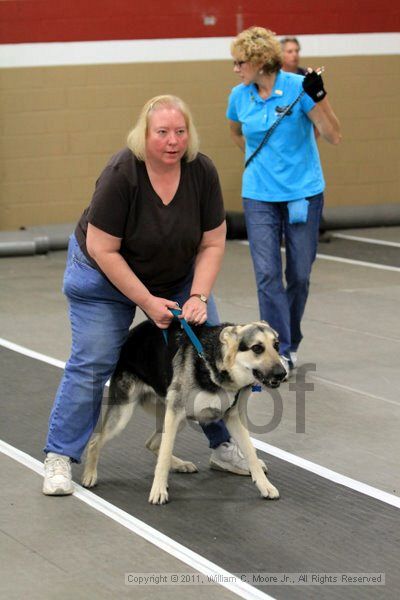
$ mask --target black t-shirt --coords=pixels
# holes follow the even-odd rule
[[[85,210],[77,226],[75,232],[80,247],[93,266],[100,270],[98,266],[88,254],[86,247],[86,230],[89,223],[110,234],[122,239],[120,252],[132,270],[153,294],[163,296],[176,289],[191,274],[202,234],[219,226],[225,218],[221,189],[217,172],[212,162],[207,156],[200,154],[191,162],[182,161],[180,182],[175,197],[165,206],[151,185],[144,162],[137,159],[130,150],[126,148],[113,156],[99,177],[90,206]]]

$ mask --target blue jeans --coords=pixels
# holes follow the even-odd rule
[[[308,218],[306,223],[296,224],[289,224],[287,202],[271,202],[243,199],[247,231],[256,279],[260,314],[261,319],[266,320],[279,333],[280,347],[280,354],[288,357],[290,352],[296,352],[302,339],[301,323],[309,291],[311,269],[316,256],[319,234],[319,227],[323,205],[323,193],[307,198],[309,202]],[[286,255],[286,288],[283,282],[282,263],[280,247],[283,235],[285,239]]]
[[[82,454],[96,426],[100,413],[104,388],[115,369],[122,345],[126,341],[136,310],[136,305],[110,284],[104,276],[92,267],[80,249],[75,236],[71,236],[68,251],[63,290],[68,299],[72,336],[71,356],[66,364],[65,370],[57,392],[50,418],[45,452],[53,452],[70,457],[75,462],[80,462]],[[222,420],[203,428],[210,441],[210,445],[214,447],[228,440],[230,436]],[[189,278],[180,291],[171,297],[182,306],[189,296],[192,282]],[[208,320],[210,324],[219,324],[219,319],[214,299],[210,297],[208,304]]]

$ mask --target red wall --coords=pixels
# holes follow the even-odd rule
[[[359,33],[396,31],[400,18],[400,11],[395,0],[179,0],[98,0],[0,0],[0,43],[56,42],[101,40],[228,36],[235,35],[238,31],[255,24],[267,26],[278,34]],[[202,19],[206,16],[213,16],[217,19],[215,25],[206,25]]]

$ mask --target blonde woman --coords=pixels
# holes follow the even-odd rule
[[[320,73],[308,68],[306,76],[283,72],[281,44],[272,32],[261,27],[251,27],[238,35],[232,42],[231,51],[234,62],[234,71],[241,81],[230,93],[227,112],[233,141],[245,154],[246,163],[242,181],[242,196],[248,236],[256,278],[260,315],[279,333],[281,359],[288,372],[296,366],[298,348],[302,338],[301,323],[308,295],[311,270],[316,254],[325,185],[314,130],[314,125],[323,140],[335,145],[341,140],[339,123],[330,106]],[[286,254],[285,284],[283,278],[280,245],[284,235]],[[262,146],[265,134],[288,108],[287,112]]]
[[[159,96],[146,103],[136,125],[128,137],[128,147],[112,157],[97,181],[92,201],[83,214],[70,241],[64,281],[64,291],[69,303],[72,334],[72,349],[51,413],[46,446],[45,474],[43,493],[50,495],[65,495],[73,493],[71,462],[80,462],[82,454],[98,420],[104,387],[115,367],[138,306],[161,329],[167,328],[172,318],[170,309],[179,304],[187,321],[196,324],[220,322],[211,291],[221,265],[224,250],[226,227],[222,196],[216,169],[208,157],[198,152],[198,139],[189,110],[183,101],[173,96]],[[222,421],[204,428],[212,446],[211,466],[242,474],[248,474],[248,466]]]

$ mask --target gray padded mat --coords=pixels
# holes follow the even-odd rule
[[[271,481],[281,490],[281,500],[274,502],[262,501],[250,479],[213,471],[208,468],[209,449],[204,435],[188,425],[179,435],[175,450],[177,456],[194,461],[201,471],[196,475],[170,474],[170,504],[160,507],[150,506],[147,501],[152,481],[155,459],[144,447],[144,442],[153,430],[150,418],[139,409],[123,434],[104,447],[99,466],[99,483],[94,492],[111,503],[138,518],[230,572],[299,573],[386,572],[386,586],[261,586],[261,590],[277,599],[384,598],[398,598],[400,585],[398,549],[400,536],[399,511],[395,508],[324,479],[279,459],[260,454],[268,463]],[[0,349],[1,401],[0,438],[41,461],[49,413],[62,370],[4,349]],[[75,465],[73,478],[78,481],[83,466]]]
[[[400,267],[400,249],[396,247],[374,244],[370,244],[363,242],[331,237],[329,242],[325,243],[320,243],[318,249],[318,254],[324,254],[342,258],[378,264],[387,266]],[[329,232],[328,237],[329,240]]]

